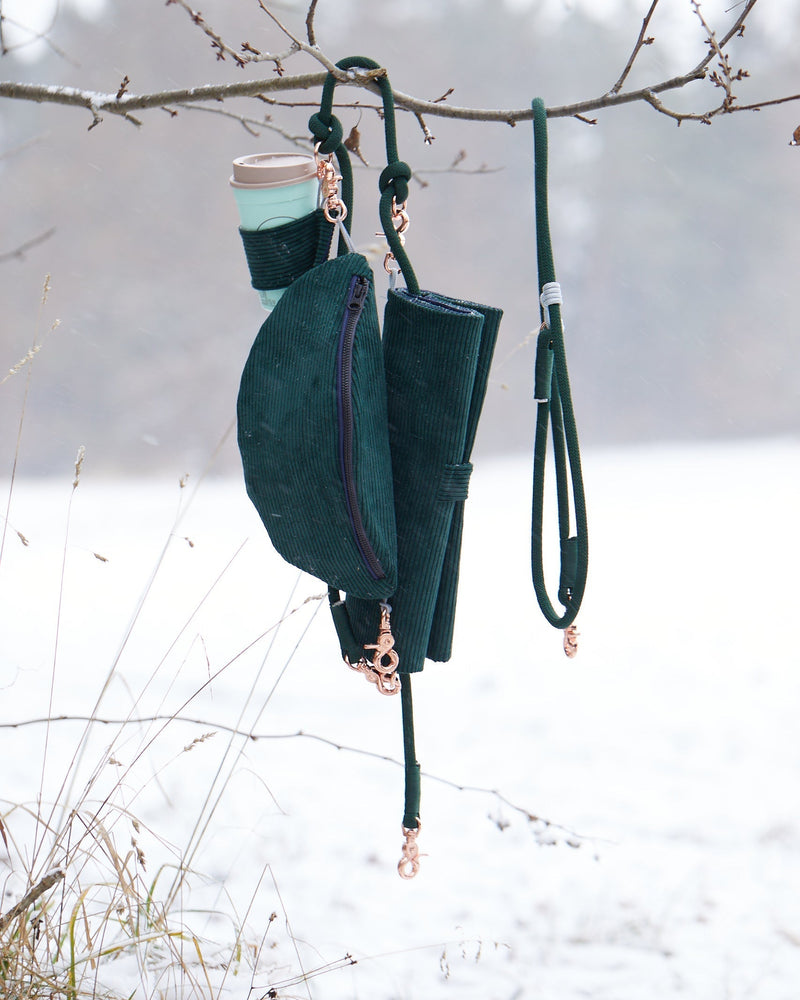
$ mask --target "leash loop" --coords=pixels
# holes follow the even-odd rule
[[[585,498],[579,444],[568,374],[561,313],[563,299],[560,285],[556,280],[549,225],[547,182],[547,116],[543,101],[537,97],[533,103],[537,262],[539,282],[541,327],[537,342],[534,396],[537,407],[534,453],[531,543],[532,580],[538,603],[547,621],[556,628],[569,631],[580,608],[585,588],[588,565],[588,534]],[[543,553],[543,518],[545,471],[548,431],[552,439],[555,471],[560,550],[560,572],[558,598],[564,609],[558,612],[549,597],[544,576]],[[565,652],[572,657],[577,650],[576,632],[571,629],[564,637]],[[571,532],[571,505],[574,511],[575,531]]]

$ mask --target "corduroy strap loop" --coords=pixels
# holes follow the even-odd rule
[[[561,290],[556,281],[548,217],[547,175],[548,161],[546,109],[542,99],[533,100],[537,257],[540,297],[540,319],[542,326],[537,342],[534,395],[537,408],[534,455],[531,550],[533,584],[539,605],[547,621],[555,627],[566,630],[573,622],[580,607],[585,588],[588,565],[588,536],[586,510],[578,437],[571,396],[564,343],[561,313]],[[560,572],[558,598],[564,609],[560,614],[550,601],[544,577],[543,554],[543,522],[545,463],[549,430],[551,430],[554,456],[560,547]],[[575,534],[570,533],[570,486],[575,519]]]
[[[459,464],[452,464],[445,466],[439,485],[437,493],[437,500],[444,502],[452,502],[465,501],[468,497],[468,488],[473,466],[469,461]]]

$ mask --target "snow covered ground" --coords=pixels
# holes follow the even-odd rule
[[[89,463],[72,498],[72,480],[16,483],[0,570],[0,793],[7,831],[31,854],[20,803],[76,801],[93,773],[86,815],[109,792],[115,805],[106,827],[123,855],[134,836],[148,866],[140,876],[164,898],[180,858],[192,869],[174,907],[174,923],[192,929],[207,959],[212,988],[231,998],[284,997],[425,1000],[643,1000],[795,1000],[800,997],[800,819],[799,660],[794,639],[800,556],[800,445],[793,441],[757,441],[733,445],[653,447],[589,454],[585,466],[591,533],[591,563],[578,658],[569,662],[535,604],[528,567],[530,462],[498,459],[477,466],[468,505],[456,651],[449,665],[430,664],[415,678],[418,754],[424,771],[420,875],[411,883],[398,879],[402,785],[401,754],[399,706],[342,666],[319,582],[300,576],[274,554],[239,481],[107,482],[93,478]],[[140,997],[179,994],[157,961],[141,966],[123,956],[100,967],[97,982]],[[87,716],[116,720],[176,714],[193,721],[94,724],[74,766],[85,723],[72,721],[8,728],[8,724],[51,715]],[[4,872],[0,845],[5,910],[23,884]],[[204,979],[182,995],[210,995]],[[527,820],[525,811],[550,820],[551,827]],[[190,938],[185,939],[185,961],[197,957]]]

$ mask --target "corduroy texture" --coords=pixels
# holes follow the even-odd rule
[[[397,585],[396,540],[383,361],[371,270],[364,257],[353,252],[314,267],[290,286],[260,330],[243,371],[238,401],[238,437],[248,493],[262,519],[278,552],[288,561],[337,588],[366,599],[381,600],[391,596]],[[355,275],[369,280],[369,290],[356,330],[352,359],[353,471],[357,501],[367,537],[384,573],[378,580],[369,572],[353,533],[352,513],[348,507],[341,470],[339,426],[342,402],[337,394],[338,351],[349,289]]]
[[[334,225],[326,220],[322,208],[308,215],[280,226],[253,231],[239,228],[251,277],[252,287],[261,290],[284,289],[312,267],[326,261],[329,255]]]
[[[447,636],[452,634],[461,528],[459,524],[452,536],[454,511],[463,504],[468,474],[468,460],[486,385],[486,377],[501,311],[461,303],[426,291],[416,294],[395,290],[389,293],[384,322],[384,347],[398,548],[398,586],[392,598],[392,629],[402,674],[422,670],[441,593],[441,612],[449,621],[436,629],[435,653],[448,653]],[[354,635],[363,643],[373,641],[379,622],[379,607],[348,595],[347,604]],[[484,312],[491,315],[486,334]],[[442,580],[447,557],[448,580]]]
[[[449,538],[446,549],[427,653],[428,658],[435,661],[448,661],[451,655],[455,617],[464,516],[465,496],[456,498]],[[468,417],[463,462],[468,463],[472,452],[486,392],[490,369],[503,310],[470,302],[458,303],[482,314],[484,318],[480,347]]]

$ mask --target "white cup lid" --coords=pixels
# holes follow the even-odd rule
[[[299,183],[316,177],[316,168],[313,156],[297,153],[263,153],[240,157],[233,160],[233,174],[229,181],[233,187],[279,187]]]

